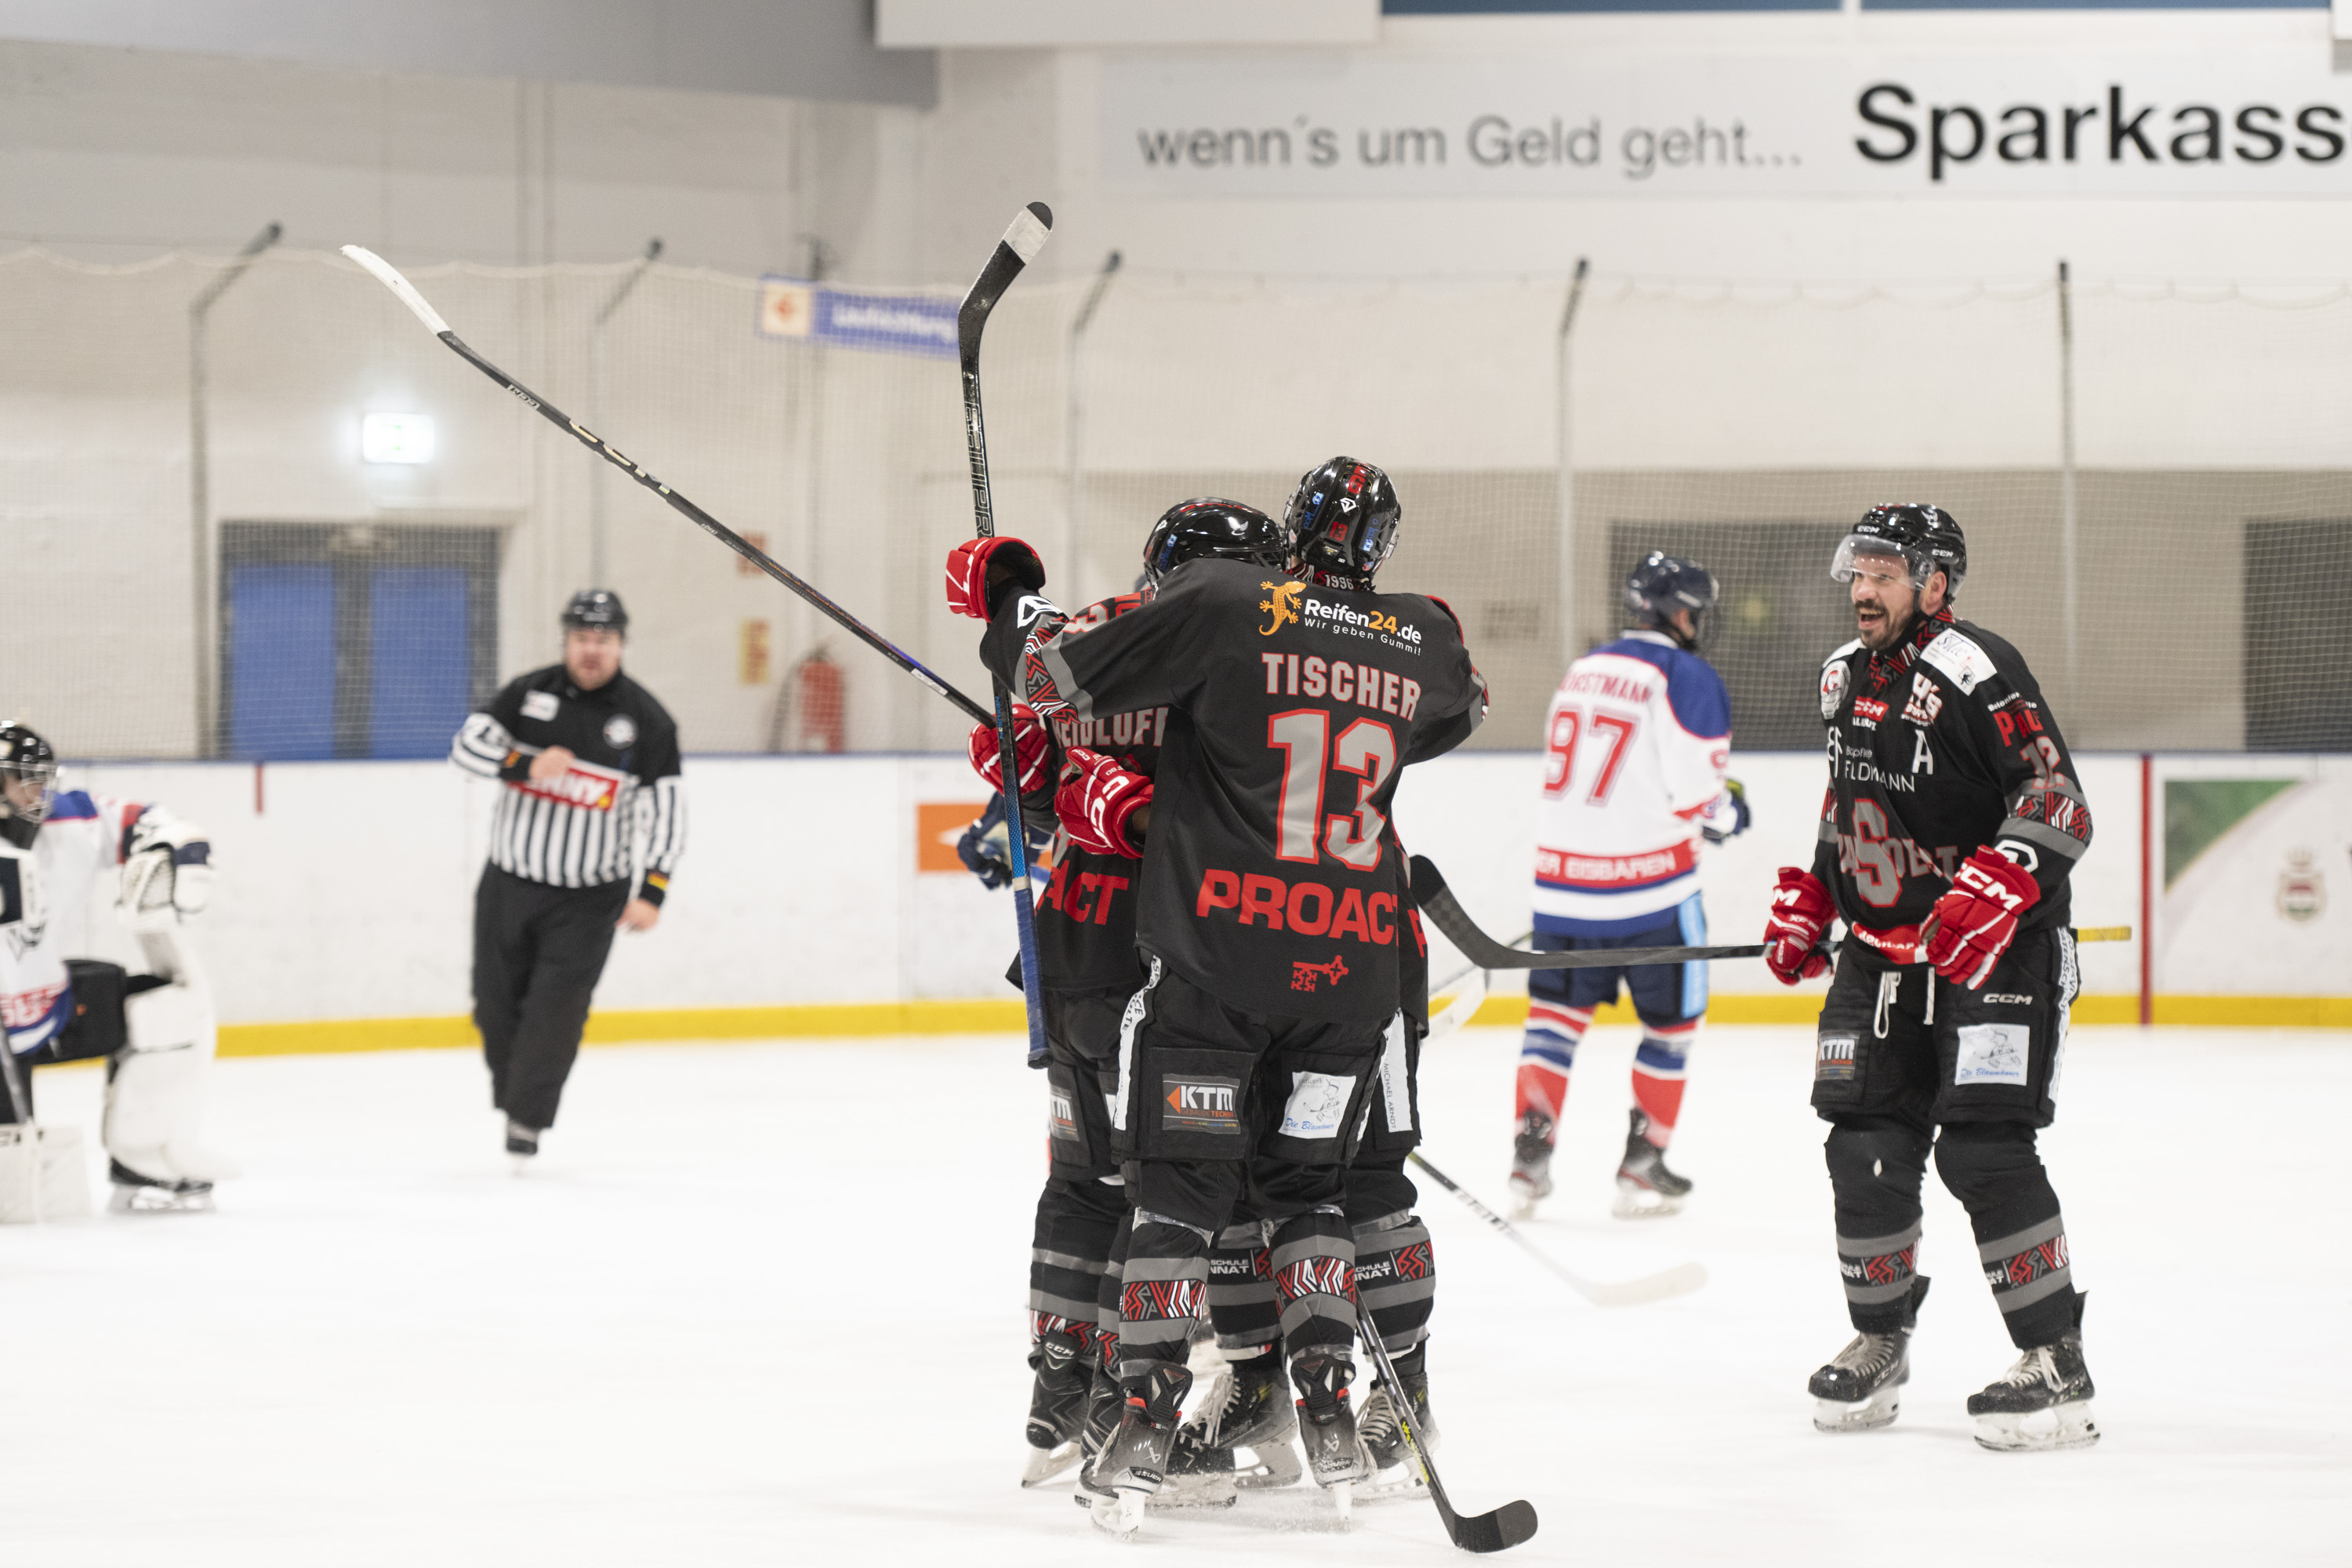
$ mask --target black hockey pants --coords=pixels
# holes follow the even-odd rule
[[[1980,1266],[2014,1342],[2023,1350],[2053,1342],[2077,1321],[2067,1241],[2058,1200],[2036,1148],[2037,1130],[2053,1116],[2061,1048],[2075,981],[2071,935],[2046,930],[2021,935],[1979,991],[1967,992],[1920,966],[1895,969],[1861,942],[1847,943],[1821,1018],[1813,1103],[1832,1127],[1824,1150],[1835,1197],[1836,1246],[1851,1320],[1857,1331],[1886,1333],[1900,1326],[1918,1259],[1925,1170],[1931,1152],[1940,1178],[1969,1212]]]
[[[1258,1015],[1233,1007],[1154,961],[1150,980],[1128,1006],[1119,1042],[1119,1143],[1133,1213],[1120,1274],[1119,1365],[1123,1381],[1145,1375],[1157,1364],[1183,1365],[1190,1330],[1204,1310],[1212,1242],[1233,1220],[1246,1191],[1256,1215],[1269,1226],[1268,1259],[1283,1340],[1293,1355],[1311,1348],[1349,1349],[1355,1337],[1354,1242],[1344,1211],[1346,1169],[1379,1063],[1382,1026]]]
[[[1055,1331],[1072,1333],[1085,1352],[1094,1352],[1111,1244],[1128,1213],[1127,1194],[1110,1148],[1111,1128],[1106,1093],[1115,1089],[1119,1023],[1129,991],[1087,993],[1044,992],[1050,1057],[1047,1070],[1049,1173],[1034,1214],[1029,1300],[1033,1337]]]
[[[551,1126],[589,1016],[591,998],[606,960],[632,885],[625,879],[588,889],[562,889],[518,878],[487,865],[477,892],[473,975],[474,1014],[492,1081],[493,1104],[516,1121],[537,1130]]]

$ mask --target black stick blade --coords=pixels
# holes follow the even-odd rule
[[[1417,855],[1411,859],[1411,892],[1419,909],[1465,957],[1483,969],[1566,969],[1674,963],[1760,956],[1765,950],[1759,944],[1570,951],[1538,952],[1505,946],[1479,928],[1454,897],[1433,862]]]
[[[1453,1542],[1461,1550],[1482,1554],[1504,1551],[1530,1540],[1538,1531],[1538,1517],[1530,1503],[1517,1500],[1483,1515],[1451,1520]]]
[[[1044,203],[1030,203],[1015,216],[959,308],[959,354],[967,370],[976,367],[982,331],[992,310],[1031,259],[1042,250],[1054,222],[1050,209]]]

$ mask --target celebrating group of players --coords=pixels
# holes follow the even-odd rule
[[[1033,1248],[1029,1485],[1080,1466],[1079,1497],[1105,1529],[1131,1535],[1150,1507],[1215,1505],[1307,1475],[1338,1498],[1415,1486],[1410,1439],[1427,1445],[1433,1258],[1402,1163],[1419,1136],[1414,1077],[1428,1013],[1426,950],[1391,807],[1402,767],[1458,747],[1485,717],[1487,691],[1443,601],[1375,587],[1402,518],[1387,475],[1343,456],[1305,476],[1280,522],[1226,500],[1183,501],[1153,526],[1137,589],[1070,614],[1046,599],[1040,557],[1009,537],[957,545],[946,563],[950,607],[987,622],[982,658],[1019,696],[1006,871],[1040,837],[1055,845],[1035,921],[1048,1041],[1051,1161]],[[1785,984],[1836,969],[1819,1032],[1813,1103],[1826,1121],[1841,1267],[1856,1339],[1811,1380],[1823,1431],[1868,1430],[1894,1420],[1925,1279],[1915,1271],[1927,1158],[1969,1209],[1988,1280],[2022,1356],[1968,1405],[1988,1447],[2042,1449],[2096,1440],[2064,1231],[2034,1137],[2051,1120],[2074,973],[2066,877],[2090,839],[2089,815],[2055,723],[2016,650],[1950,609],[1968,562],[1958,525],[1936,507],[1894,505],[1867,512],[1834,557],[1861,634],[1825,663],[1820,693],[1832,766],[1811,869],[1784,868],[1773,898],[1766,962]],[[1698,564],[1654,553],[1627,584],[1635,626],[1572,666],[1550,710],[1536,890],[1541,951],[1703,943],[1693,847],[1747,826],[1747,801],[1726,774],[1731,718],[1722,682],[1696,652],[1716,584]],[[1572,1054],[1597,1005],[1630,985],[1643,1026],[1619,1213],[1674,1213],[1690,1186],[1664,1165],[1690,1043],[1706,1005],[1703,965],[1537,971],[1518,1080],[1513,1185],[1524,1206],[1541,1198]],[[1205,1321],[1225,1364],[1188,1418],[1189,1346]],[[1358,1402],[1353,1347],[1360,1332],[1396,1372]],[[997,731],[972,731],[974,767],[1005,791]]]

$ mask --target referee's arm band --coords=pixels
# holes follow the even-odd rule
[[[532,757],[518,749],[509,748],[499,766],[498,776],[504,782],[518,783],[529,780]]]
[[[661,906],[666,900],[668,879],[667,873],[654,872],[646,875],[638,890],[637,897],[657,907]]]

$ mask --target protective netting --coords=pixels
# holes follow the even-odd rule
[[[1461,613],[1497,702],[1479,745],[1528,749],[1566,658],[1616,631],[1624,570],[1652,546],[1705,560],[1726,589],[1715,645],[1744,746],[1813,746],[1817,664],[1851,633],[1827,561],[1847,521],[1880,500],[1932,500],[1961,519],[1972,548],[1960,608],[2020,645],[2082,748],[2352,748],[2352,650],[2341,608],[2352,585],[2352,291],[2074,281],[2071,468],[2055,281],[1908,289],[1745,287],[1593,276],[1565,332],[1568,279],[1340,281],[1160,275],[1119,272],[1077,330],[1094,279],[1021,283],[990,325],[984,375],[1000,526],[1039,543],[1072,603],[1127,586],[1148,524],[1175,499],[1220,492],[1278,512],[1301,470],[1343,450],[1391,469],[1407,521],[1385,584],[1441,594]],[[30,251],[0,260],[0,504],[16,588],[0,627],[0,700],[78,757],[438,755],[465,709],[509,675],[556,657],[559,605],[592,581],[620,591],[634,616],[628,667],[673,709],[694,752],[953,748],[966,721],[447,353],[377,284],[338,257],[271,251],[233,279],[220,258],[102,269]],[[410,274],[466,340],[982,700],[971,631],[939,604],[937,561],[971,521],[953,359],[775,333],[760,279],[630,264],[553,268],[415,268]]]

